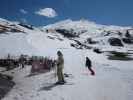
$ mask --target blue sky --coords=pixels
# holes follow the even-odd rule
[[[115,25],[128,26],[133,26],[133,0],[0,0],[0,16],[1,18],[5,18],[11,20],[21,21],[38,26],[45,25],[56,22],[62,20],[69,19],[78,20],[82,18],[88,19],[89,20],[97,22],[95,23],[104,24],[111,25],[111,24]],[[51,8],[58,14],[54,17],[50,18],[48,16],[44,16],[34,13],[41,9],[45,9],[43,8]]]

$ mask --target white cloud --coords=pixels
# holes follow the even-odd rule
[[[50,18],[53,18],[57,16],[57,15],[56,11],[52,8],[43,8],[45,9],[41,9],[38,11],[34,13],[36,14]]]
[[[20,9],[20,12],[24,14],[27,14],[28,12],[26,10],[22,9]]]

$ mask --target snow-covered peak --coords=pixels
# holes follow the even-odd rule
[[[73,31],[78,33],[83,31],[88,33],[91,34],[97,34],[109,31],[116,33],[119,32],[124,32],[130,29],[132,29],[132,27],[126,27],[111,25],[104,25],[96,24],[95,22],[83,19],[75,21],[74,21],[70,19],[66,19],[68,20],[61,21],[54,24],[51,24],[43,27],[40,29],[44,30],[48,29],[49,30],[64,29],[69,30],[75,30]]]
[[[3,25],[10,25],[15,24],[19,24],[19,22],[17,21],[10,21],[3,18],[0,18],[0,24]]]
[[[28,33],[30,31],[34,29],[33,26],[23,23],[22,23],[15,21],[9,21],[5,19],[1,18],[0,19],[0,33],[12,32],[10,33],[17,32]]]
[[[51,29],[60,28],[87,28],[85,29],[90,28],[88,29],[93,28],[97,28],[97,29],[101,28],[107,30],[120,30],[125,29],[129,29],[132,27],[127,27],[112,25],[106,25],[96,24],[95,22],[88,20],[84,19],[78,20],[74,20],[74,21],[70,19],[65,20],[61,21],[60,21],[56,23],[45,26],[42,28],[53,28]]]
[[[2,18],[0,18],[0,22],[3,21],[8,21]]]
[[[8,21],[8,20],[1,18],[0,19],[0,24],[3,25],[7,25],[11,23],[11,22]]]
[[[81,28],[91,26],[95,26],[95,23],[87,20],[82,20],[74,21],[70,19],[66,19],[68,20],[65,20],[58,22],[54,24],[49,24],[51,25],[44,26],[44,28],[55,28],[53,29],[58,28]]]

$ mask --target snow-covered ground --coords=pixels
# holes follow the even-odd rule
[[[56,57],[56,51],[61,50],[64,56],[65,61],[65,65],[64,72],[70,75],[70,77],[65,78],[68,84],[64,85],[61,85],[54,87],[49,91],[44,88],[56,82],[57,78],[54,70],[50,72],[30,77],[27,77],[30,73],[31,66],[27,66],[23,69],[19,68],[4,73],[14,76],[14,81],[16,84],[14,87],[2,100],[119,100],[117,99],[124,100],[132,100],[133,96],[133,77],[132,79],[133,73],[133,61],[119,61],[111,60],[113,61],[107,59],[106,53],[98,54],[94,53],[92,49],[83,49],[79,50],[74,48],[69,45],[72,43],[76,43],[71,39],[67,38],[56,32],[54,29],[58,28],[69,29],[73,28],[79,32],[83,30],[87,30],[87,32],[81,34],[79,38],[74,38],[83,42],[87,37],[92,37],[99,41],[104,40],[104,46],[101,41],[100,43],[92,46],[97,47],[105,51],[109,51],[113,50],[122,51],[132,50],[132,45],[124,45],[124,47],[116,47],[110,46],[107,42],[107,37],[104,36],[103,30],[108,31],[112,30],[116,32],[119,30],[122,31],[131,27],[124,27],[126,28],[114,26],[96,25],[95,23],[82,20],[74,22],[70,20],[67,20],[62,22],[44,27],[40,29],[36,29],[32,30],[27,29],[15,24],[15,25],[25,32],[18,33],[7,32],[10,34],[0,34],[0,46],[1,44],[0,53],[0,57],[4,57],[8,55],[9,52],[12,55],[18,55],[22,54],[47,56],[51,57],[55,59]],[[94,71],[95,69],[96,75],[91,77],[89,70],[85,67],[85,57],[88,56],[92,60],[93,66]],[[0,19],[2,23],[6,23],[8,26],[7,20]],[[49,32],[46,32],[46,29],[50,29],[49,28],[53,30]],[[117,36],[114,32],[111,36]]]
[[[15,77],[14,80],[16,84],[12,90],[7,95],[3,100],[119,100],[117,99],[124,100],[132,100],[133,96],[133,86],[132,88],[133,80],[132,76],[133,66],[132,68],[133,62],[131,61],[132,62],[127,62],[113,61],[111,62],[106,59],[103,55],[99,55],[94,53],[91,51],[80,51],[68,49],[66,50],[62,50],[65,60],[65,66],[64,73],[73,74],[69,76],[71,77],[66,78],[67,83],[69,84],[57,86],[48,91],[44,89],[43,88],[56,82],[57,80],[55,76],[55,72],[53,71],[50,72],[45,74],[41,74],[36,76],[30,77],[26,77],[30,72],[30,66],[28,66],[24,69],[15,69],[13,74],[11,74]],[[96,72],[96,76],[91,76],[88,71],[85,67],[84,65],[85,57],[87,55],[92,59],[93,63],[93,67]]]

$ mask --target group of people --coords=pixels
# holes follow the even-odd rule
[[[57,72],[58,82],[57,80],[56,84],[62,84],[66,83],[65,79],[64,78],[63,70],[64,66],[64,59],[63,55],[61,51],[58,51],[57,54],[58,57],[56,61],[57,68]],[[95,73],[93,69],[92,68],[92,63],[90,59],[88,58],[90,57],[86,57],[86,61],[85,65],[91,73],[91,75],[95,75]]]

